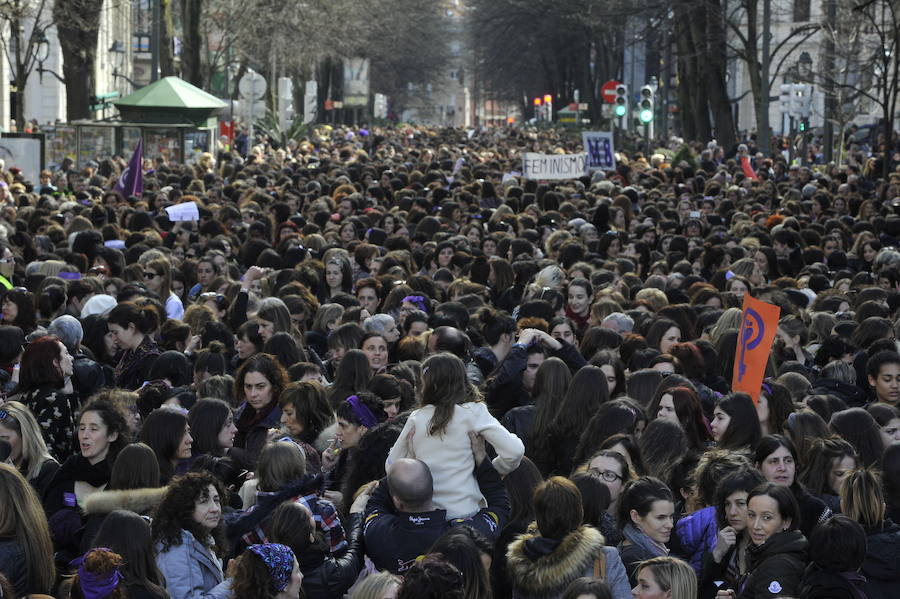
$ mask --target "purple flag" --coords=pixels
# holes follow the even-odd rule
[[[140,197],[143,190],[142,171],[143,143],[142,138],[140,138],[128,166],[122,173],[114,188],[126,197],[133,195]]]

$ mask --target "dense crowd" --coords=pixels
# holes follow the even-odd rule
[[[619,154],[616,169],[561,181],[529,181],[520,176],[523,152],[570,153],[581,150],[575,136],[521,129],[435,130],[405,126],[391,129],[319,128],[303,142],[202,156],[191,166],[144,160],[144,193],[126,198],[115,189],[124,159],[43,172],[35,183],[13,168],[0,170],[0,461],[0,596],[114,599],[412,598],[473,599],[759,599],[773,597],[876,599],[900,596],[900,384],[900,319],[900,171],[881,179],[883,156],[849,144],[846,164],[808,168],[757,154],[751,146],[687,145],[648,156]],[[744,294],[780,307],[780,323],[757,401],[731,389]],[[172,222],[166,207],[195,201],[200,220]]]

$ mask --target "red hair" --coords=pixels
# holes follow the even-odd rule
[[[61,389],[64,384],[64,378],[58,362],[62,357],[61,341],[54,336],[43,336],[31,342],[25,347],[20,366],[19,391],[28,391],[42,385],[48,384]]]

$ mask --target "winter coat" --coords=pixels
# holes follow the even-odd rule
[[[595,561],[602,552],[605,563],[605,581],[611,590],[613,599],[627,599],[631,597],[630,588],[624,566],[615,548],[605,546],[603,536],[595,529],[589,526],[581,526],[558,542],[530,533],[522,535],[510,545],[507,554],[507,570],[513,589],[513,599],[553,599],[561,597],[569,584],[578,577],[594,577]]]
[[[867,531],[867,554],[860,571],[866,578],[865,591],[868,599],[884,599],[900,597],[900,526],[889,520],[885,520],[881,528]]]
[[[618,545],[618,552],[626,570],[630,586],[633,587],[637,584],[637,566],[645,560],[657,557],[657,555],[652,553],[636,544],[623,542]]]
[[[849,574],[839,573],[823,570],[814,564],[810,564],[804,573],[800,589],[799,599],[862,599],[865,579],[860,575],[856,573]]]
[[[127,510],[141,515],[152,516],[162,499],[167,487],[145,488],[125,490],[105,490],[91,495],[86,498],[83,509],[85,524],[81,540],[81,548],[84,553],[94,546],[93,542],[99,529],[109,513],[118,510]]]
[[[811,394],[833,395],[841,399],[850,407],[863,407],[867,403],[868,397],[865,391],[856,385],[845,383],[835,379],[827,378],[820,378],[816,381]]]
[[[796,597],[799,593],[802,576],[806,566],[808,542],[799,529],[775,533],[761,546],[751,545],[748,550],[749,558],[749,572],[742,582],[737,599],[766,599],[774,597]]]
[[[697,511],[680,519],[675,525],[673,533],[673,554],[686,560],[699,576],[702,568],[703,553],[712,551],[715,546],[718,529],[716,518],[716,509],[713,505]]]
[[[37,589],[29,589],[28,570],[25,553],[19,541],[11,538],[0,538],[0,571],[14,587],[17,596],[24,597],[33,591],[37,592]]]
[[[221,560],[194,538],[192,534],[186,530],[182,530],[181,543],[164,550],[160,542],[156,547],[156,562],[166,581],[166,589],[172,599],[231,599],[231,580],[224,578]]]
[[[314,557],[308,562],[305,555],[301,557],[300,568],[303,574],[302,586],[305,593],[306,599],[330,599],[343,596],[356,581],[363,564],[364,557],[362,545],[362,513],[352,513],[347,521],[348,543],[347,550],[337,556],[333,554],[325,555],[319,552],[313,552]]]
[[[51,454],[61,463],[73,455],[75,447],[75,414],[78,410],[77,397],[73,394],[65,394],[62,390],[49,385],[43,385],[23,393],[10,397],[10,400],[17,400],[24,404],[34,415],[41,429],[42,435]]]
[[[800,511],[800,517],[799,528],[803,535],[808,539],[813,529],[819,524],[823,523],[833,515],[832,512],[822,500],[814,496],[800,486],[796,484],[790,489],[794,492]]]
[[[434,542],[453,526],[462,525],[470,526],[484,535],[492,542],[497,538],[507,521],[510,511],[509,501],[503,482],[489,460],[485,459],[478,467],[476,474],[480,489],[488,504],[471,518],[447,519],[445,510],[437,509],[425,512],[398,512],[393,503],[387,478],[381,480],[368,502],[364,522],[365,552],[378,570],[387,570],[401,575],[413,565],[418,557],[425,554]]]
[[[269,428],[280,428],[281,410],[277,403],[276,399],[273,399],[274,406],[270,406],[268,414],[260,420],[252,422],[253,414],[246,412],[254,409],[245,401],[236,409],[234,416],[234,421],[238,429],[234,442],[234,446],[229,452],[229,456],[236,460],[242,467],[255,472],[259,454],[267,441]],[[245,420],[248,424],[245,428],[244,424]]]

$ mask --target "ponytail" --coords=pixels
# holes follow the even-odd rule
[[[134,302],[123,302],[112,309],[108,317],[108,324],[116,324],[126,329],[132,322],[138,330],[145,335],[153,332],[159,325],[159,317],[157,311],[153,306],[149,305],[140,306]]]

